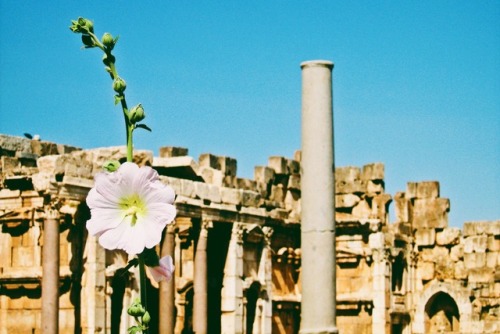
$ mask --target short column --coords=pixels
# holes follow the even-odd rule
[[[211,227],[211,222],[203,220],[196,248],[194,263],[194,278],[193,287],[194,291],[193,312],[193,329],[196,334],[207,334],[207,304],[208,306],[207,297],[207,254],[208,232],[208,228]]]

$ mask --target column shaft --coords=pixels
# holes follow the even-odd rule
[[[59,316],[59,243],[60,239],[59,232],[59,217],[56,211],[49,210],[46,214],[47,215],[44,221],[43,237],[42,266],[43,270],[42,279],[42,332],[45,334],[55,334],[59,332],[58,324]]]
[[[160,318],[159,325],[159,333],[174,333],[175,325],[175,271],[174,274],[169,282],[164,281],[160,282],[159,309]],[[161,258],[168,255],[171,256],[175,264],[175,227],[169,224],[166,229],[165,239],[162,245],[161,254]]]
[[[335,224],[334,181],[333,126],[332,85],[332,73],[333,63],[326,61],[312,61],[302,63],[302,139],[301,184],[302,216],[301,218],[302,278],[301,324],[300,329],[301,334],[337,333],[336,322]]]
[[[193,286],[194,290],[193,313],[193,329],[196,334],[207,334],[207,256],[207,252],[208,232],[206,223],[203,223],[200,232],[195,253],[194,266],[194,279]]]

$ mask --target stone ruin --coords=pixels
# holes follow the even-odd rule
[[[301,278],[300,218],[301,214],[300,151],[293,158],[269,157],[268,165],[254,167],[254,179],[238,178],[236,159],[204,153],[195,161],[184,148],[162,147],[157,158],[151,151],[135,151],[137,164],[152,166],[176,192],[177,220],[166,230],[158,250],[162,255],[171,254],[175,260],[175,277],[171,282],[151,283],[148,289],[153,333],[187,333],[202,332],[204,327],[208,333],[298,333],[301,309]],[[406,190],[392,196],[384,191],[384,164],[374,163],[361,167],[339,167],[335,171],[337,325],[340,333],[406,334],[417,333],[500,333],[500,221],[464,223],[463,229],[448,227],[449,199],[439,197],[439,182],[409,182]],[[102,170],[102,164],[109,159],[125,160],[125,146],[82,150],[74,147],[0,134],[1,177],[0,183],[0,333],[42,333],[44,253],[45,232],[51,219],[57,222],[59,241],[54,253],[59,265],[58,282],[59,290],[58,321],[59,333],[124,333],[132,321],[124,309],[138,294],[138,273],[134,270],[122,271],[128,260],[125,252],[104,250],[86,231],[85,224],[90,214],[84,200],[93,183],[94,174]],[[396,222],[389,222],[388,209],[394,200]]]

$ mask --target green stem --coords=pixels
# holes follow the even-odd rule
[[[138,257],[139,261],[140,284],[141,305],[147,310],[147,305],[146,276],[144,259],[139,255]],[[145,331],[144,329],[144,334],[148,334],[149,330],[147,328]]]

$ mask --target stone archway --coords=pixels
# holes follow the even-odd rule
[[[459,333],[460,324],[460,317],[457,304],[456,303],[451,296],[443,292],[438,292],[430,298],[425,307],[425,333]]]
[[[418,334],[429,333],[432,326],[439,327],[445,330],[443,333],[469,333],[471,328],[472,305],[469,298],[469,291],[462,287],[448,283],[432,281],[421,294],[415,310],[415,315],[413,325],[413,333]],[[447,332],[445,328],[452,328]]]

